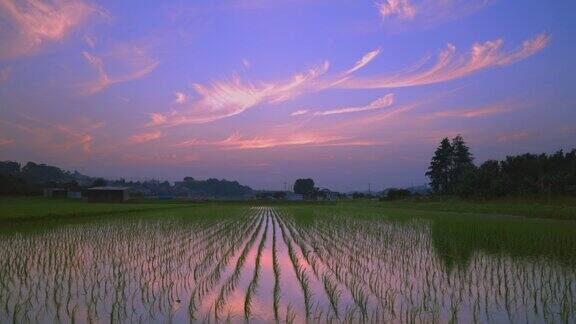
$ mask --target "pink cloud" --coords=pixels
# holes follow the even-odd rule
[[[156,113],[151,117],[155,119],[149,124],[154,125],[165,124],[169,125],[192,124],[206,123],[236,115],[259,104],[266,103],[276,103],[288,100],[315,86],[317,78],[325,73],[330,65],[326,61],[321,65],[310,69],[304,73],[299,73],[286,80],[257,83],[243,82],[238,76],[229,81],[216,81],[207,86],[199,84],[194,84],[194,89],[201,98],[191,103],[187,111],[176,111],[166,114]]]
[[[83,37],[84,40],[89,47],[93,49],[96,47],[97,40],[96,38],[92,36],[87,35]]]
[[[305,93],[316,92],[335,87],[342,88],[358,88],[362,89],[408,87],[443,82],[463,77],[490,67],[508,65],[530,56],[544,48],[548,44],[549,36],[545,34],[539,34],[534,39],[526,40],[521,48],[510,52],[501,51],[502,39],[475,44],[468,55],[456,55],[456,48],[451,44],[439,54],[437,62],[431,67],[425,67],[426,62],[421,63],[405,72],[399,74],[360,78],[353,78],[352,74],[365,66],[377,57],[380,51],[374,50],[366,54],[349,69],[333,76],[325,76],[330,65],[328,61],[303,73],[299,73],[287,80],[252,83],[243,81],[237,76],[225,81],[215,81],[208,85],[194,84],[193,86],[200,99],[191,102],[187,108],[166,113],[154,113],[148,126],[173,126],[185,124],[198,124],[207,123],[239,114],[251,108],[264,104],[272,104],[295,98]],[[329,114],[362,111],[377,108],[376,106],[366,106],[364,107],[351,107],[325,113]]]
[[[401,19],[413,19],[416,14],[416,7],[411,4],[409,0],[388,0],[377,4],[378,9],[382,17],[386,19],[392,16],[395,16]]]
[[[13,139],[2,137],[0,134],[0,146],[4,146],[14,143],[14,140]]]
[[[350,75],[368,64],[377,57],[381,50],[376,49],[367,53],[350,68],[341,73],[334,76],[325,76],[330,66],[328,61],[313,67],[302,73],[298,73],[285,80],[281,80],[253,83],[242,81],[238,76],[234,76],[231,80],[215,81],[208,85],[193,84],[195,91],[201,98],[191,103],[189,108],[185,111],[175,111],[165,114],[156,113],[152,115],[153,120],[147,125],[151,126],[166,125],[171,126],[185,124],[198,124],[207,123],[239,114],[246,110],[261,104],[274,104],[295,98],[305,93],[315,92],[330,88],[346,80]]]
[[[395,95],[391,93],[386,95],[371,102],[367,105],[355,107],[349,107],[315,112],[314,115],[319,116],[338,114],[350,113],[368,111],[376,110],[391,106],[394,102]]]
[[[296,111],[291,113],[291,116],[297,116],[304,115],[308,113],[308,110],[298,110]]]
[[[99,8],[81,0],[64,0],[58,1],[24,0],[19,1],[5,0],[0,0],[0,15],[5,17],[8,28],[0,29],[1,39],[7,40],[0,49],[0,58],[9,58],[33,53],[38,51],[47,43],[52,43],[62,40],[73,30],[84,23],[88,17],[95,13],[103,13]]]
[[[156,132],[149,132],[137,134],[130,137],[129,142],[129,143],[133,144],[137,144],[142,143],[153,141],[161,138],[162,137],[162,133],[158,131],[154,131]]]
[[[365,116],[363,115],[358,117],[340,121],[336,125],[332,124],[331,127],[338,129],[357,129],[366,130],[370,125],[381,129],[384,124],[398,124],[398,118],[413,110],[428,106],[441,99],[450,96],[456,92],[460,91],[462,87],[457,88],[436,93],[423,99],[416,100],[392,107],[389,109]],[[410,120],[405,122],[411,122],[415,119],[410,116]]]
[[[416,86],[443,82],[463,77],[484,69],[497,66],[503,66],[511,64],[526,58],[536,53],[545,48],[549,41],[549,35],[542,33],[531,39],[524,42],[522,47],[516,50],[509,52],[505,52],[501,51],[503,41],[500,39],[474,44],[468,55],[456,55],[456,49],[454,45],[448,44],[447,48],[441,51],[436,62],[433,66],[426,68],[422,65],[414,71],[391,75],[382,75],[373,77],[359,78],[350,78],[339,85],[343,88],[392,88]]]
[[[502,134],[497,137],[497,141],[500,142],[510,142],[524,140],[528,139],[531,135],[526,131],[516,131],[514,132],[513,132]]]
[[[491,4],[495,0],[385,0],[376,4],[378,10],[384,22],[393,22],[413,26],[427,26],[469,15]]]
[[[150,56],[148,49],[146,45],[125,44],[117,44],[114,48],[104,53],[102,57],[90,53],[85,51],[81,54],[97,73],[97,79],[82,85],[82,94],[89,95],[102,91],[112,85],[139,79],[151,73],[159,64],[158,60]],[[110,61],[111,69],[116,72],[110,74],[105,66],[105,60]]]
[[[157,113],[152,113],[150,116],[150,122],[145,126],[156,126],[165,124],[168,120],[168,117],[164,116],[163,114]]]
[[[499,102],[491,104],[477,108],[465,109],[460,109],[446,110],[433,113],[431,117],[444,117],[467,118],[476,118],[489,116],[509,112],[517,109],[522,104],[517,102],[505,101],[507,102]]]
[[[120,161],[131,165],[135,164],[146,165],[177,165],[183,163],[198,161],[200,159],[199,155],[191,153],[179,154],[168,153],[162,154],[163,153],[155,154],[141,154],[127,153],[120,156]]]
[[[244,137],[238,133],[234,133],[224,140],[214,141],[210,141],[195,139],[189,140],[173,145],[177,147],[207,147],[229,149],[237,149],[241,150],[250,149],[264,149],[280,147],[299,146],[360,146],[381,145],[385,142],[357,139],[343,136],[317,132],[315,133],[308,132],[296,134],[269,134],[265,136],[257,136],[249,138]]]
[[[379,49],[368,52],[367,54],[366,54],[359,60],[355,63],[353,67],[347,70],[344,74],[346,76],[353,73],[362,68],[368,64],[380,54],[380,50]]]
[[[188,101],[188,97],[185,93],[181,92],[175,92],[175,103],[180,104],[182,104]]]
[[[2,84],[8,81],[9,80],[12,73],[12,67],[8,66],[1,69],[0,70],[0,84]]]
[[[89,154],[93,153],[92,145],[95,137],[89,133],[106,125],[102,122],[95,122],[85,119],[79,119],[70,124],[57,123],[53,123],[27,116],[22,116],[23,121],[19,122],[0,120],[0,124],[3,124],[20,132],[28,136],[28,140],[42,148],[55,151],[66,151],[77,147],[81,148],[83,152]]]

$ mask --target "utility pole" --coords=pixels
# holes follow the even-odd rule
[[[368,193],[371,194],[371,183],[368,183]]]
[[[287,190],[287,184],[288,183],[284,182],[284,192],[288,191]]]

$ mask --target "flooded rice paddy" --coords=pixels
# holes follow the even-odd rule
[[[510,224],[498,223],[486,227],[482,221],[456,222],[419,218],[397,219],[383,216],[363,217],[329,213],[316,217],[296,217],[289,209],[262,207],[254,207],[232,215],[217,217],[118,217],[66,224],[28,231],[0,233],[0,323],[107,322],[257,322],[433,322],[493,323],[576,322],[576,241],[572,222],[559,226],[565,229],[557,234],[546,223],[534,225],[538,230],[520,228],[518,238],[503,229]]]

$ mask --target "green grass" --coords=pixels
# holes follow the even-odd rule
[[[518,198],[483,200],[464,200],[455,198],[439,199],[415,199],[394,201],[347,200],[329,203],[306,203],[278,204],[278,207],[290,209],[297,218],[307,219],[314,210],[353,210],[355,214],[361,214],[379,212],[385,212],[389,214],[414,214],[415,212],[419,215],[436,214],[446,212],[460,215],[465,214],[472,214],[488,216],[519,216],[532,218],[576,220],[576,198],[570,197],[562,197],[553,199],[535,198]]]
[[[493,215],[510,215],[537,218],[570,219],[576,220],[576,198],[561,197],[563,198],[550,199],[536,198],[499,199],[482,201],[454,199],[438,200],[416,200],[379,202],[374,204],[379,208],[389,209],[392,208],[433,211],[482,214]]]
[[[432,243],[436,251],[445,262],[448,268],[465,265],[475,253],[481,251],[491,254],[502,254],[520,257],[544,257],[563,263],[576,261],[576,217],[575,208],[569,201],[552,205],[541,202],[513,201],[472,202],[468,201],[432,201],[416,202],[412,201],[392,202],[362,201],[346,201],[333,205],[288,205],[280,207],[293,215],[300,227],[306,227],[323,218],[330,219],[335,222],[349,218],[369,221],[386,220],[394,223],[425,222],[430,225]]]
[[[168,201],[164,202],[154,201],[138,201],[122,203],[91,203],[84,201],[68,199],[49,199],[38,197],[19,197],[17,198],[0,198],[0,222],[16,222],[60,218],[65,218],[87,216],[95,216],[105,214],[123,213],[147,211],[180,208],[195,205]]]

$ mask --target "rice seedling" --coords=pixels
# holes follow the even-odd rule
[[[325,274],[323,277],[324,288],[325,288],[326,293],[329,297],[332,308],[333,311],[336,317],[338,317],[338,299],[340,298],[341,292],[333,281],[329,276]]]
[[[276,221],[274,217],[271,217],[272,221],[273,230],[272,249],[273,269],[274,277],[273,300],[273,306],[274,318],[277,322],[279,319],[279,314],[280,292],[280,288],[281,272],[279,263],[278,258],[277,241],[276,243],[277,238],[276,233]]]
[[[209,207],[200,215],[192,216],[184,209],[159,213],[132,214],[129,218],[111,217],[88,221],[66,223],[47,228],[26,228],[16,231],[0,231],[0,322],[186,322],[195,320],[236,322],[241,320],[339,322],[576,322],[576,225],[564,222],[440,214],[409,215],[356,207],[295,205],[278,207]],[[235,309],[231,304],[239,295],[241,301]]]
[[[250,317],[251,313],[251,305],[254,294],[257,288],[259,276],[261,269],[261,261],[262,253],[266,240],[268,229],[269,222],[269,218],[266,216],[266,225],[260,243],[258,247],[255,263],[254,271],[252,279],[247,289],[245,298],[244,309],[244,315],[247,321]]]

